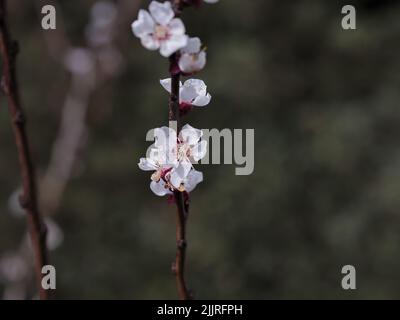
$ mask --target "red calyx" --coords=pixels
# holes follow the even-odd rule
[[[185,102],[181,102],[183,103],[180,103],[179,107],[180,111],[180,116],[184,116],[185,115],[191,111],[193,107],[191,104]]]
[[[183,192],[183,199],[186,213],[189,210],[190,196],[188,192],[184,191]],[[174,194],[169,194],[167,197],[167,201],[168,205],[174,204],[176,203],[176,199]]]

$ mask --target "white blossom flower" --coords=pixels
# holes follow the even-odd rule
[[[193,190],[197,184],[203,180],[202,173],[193,169],[192,161],[196,162],[205,156],[207,149],[207,141],[200,141],[202,136],[202,131],[194,128],[189,125],[185,125],[180,132],[178,138],[175,130],[167,127],[158,128],[154,130],[155,142],[151,147],[147,157],[140,159],[139,168],[145,171],[154,171],[151,177],[150,189],[157,195],[162,196],[170,194],[176,190],[189,192]]]
[[[187,45],[188,37],[185,33],[185,27],[181,19],[177,18],[174,18],[175,14],[169,1],[162,3],[156,1],[152,1],[149,6],[150,14],[148,11],[141,9],[138,15],[138,19],[132,23],[132,30],[135,36],[141,39],[141,42],[144,47],[150,50],[157,50],[159,49],[162,56],[167,57]]]
[[[141,158],[139,164],[139,168],[145,171],[155,171],[151,176],[150,188],[156,195],[161,196],[167,195],[172,193],[166,180],[166,176],[172,169],[172,168],[161,163],[154,157],[148,158]]]
[[[149,155],[145,158],[141,158],[138,165],[141,170],[148,171],[154,171],[151,177],[150,189],[158,196],[163,196],[172,193],[168,180],[169,180],[169,175],[172,170],[177,164],[176,152],[177,148],[177,139],[175,130],[167,127],[163,127],[154,129],[155,143],[150,148]]]
[[[211,100],[211,95],[207,91],[207,87],[203,80],[195,79],[188,79],[184,84],[180,83],[180,101],[181,106],[189,105],[190,106],[196,106],[200,107],[208,105]],[[171,93],[171,80],[169,77],[168,79],[160,80],[160,84],[164,87],[164,89]]]
[[[207,141],[200,141],[203,134],[202,130],[196,129],[189,125],[185,125],[179,133],[177,149],[177,154],[178,166],[171,171],[170,177],[170,181],[173,186],[174,187],[179,190],[184,184],[184,182],[190,171],[193,167],[192,163],[196,161],[196,163],[204,157],[207,151]]]
[[[201,49],[201,42],[198,37],[188,38],[188,42],[185,47],[180,50],[181,54],[178,63],[179,68],[183,73],[189,74],[197,72],[204,68],[206,64],[206,55],[205,51]]]

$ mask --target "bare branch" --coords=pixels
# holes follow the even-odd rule
[[[31,157],[28,138],[25,127],[25,119],[20,102],[16,72],[16,58],[18,51],[18,46],[16,42],[11,39],[8,29],[7,23],[6,0],[0,0],[0,53],[2,57],[3,66],[2,89],[7,99],[10,114],[12,119],[12,123],[18,155],[22,180],[23,192],[20,198],[21,206],[25,209],[27,216],[28,226],[30,234],[32,247],[34,252],[36,277],[39,293],[41,299],[48,299],[47,291],[41,286],[42,276],[41,270],[43,266],[47,264],[46,233],[46,228],[38,211],[34,169]]]

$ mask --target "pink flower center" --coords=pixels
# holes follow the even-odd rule
[[[190,157],[191,155],[191,149],[189,145],[185,143],[179,145],[178,150],[178,159],[181,160],[185,159],[186,157]]]
[[[169,34],[169,29],[165,26],[161,25],[157,25],[155,28],[154,36],[157,40],[162,41],[164,41],[168,39],[170,35]]]

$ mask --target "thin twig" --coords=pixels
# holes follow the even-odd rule
[[[187,214],[188,214],[184,199],[183,193],[175,190],[174,194],[175,200],[177,207],[177,216],[176,239],[177,247],[176,254],[176,258],[173,267],[173,272],[175,273],[178,291],[180,299],[185,300],[193,299],[192,293],[187,288],[184,275],[185,267],[186,248],[187,244],[186,239],[186,226]]]
[[[16,42],[12,41],[9,33],[6,18],[7,14],[6,9],[6,0],[0,0],[0,51],[3,62],[3,75],[1,83],[3,91],[7,99],[10,113],[12,118],[12,123],[19,160],[21,175],[22,175],[23,193],[20,198],[21,206],[26,210],[27,216],[28,226],[35,258],[35,268],[39,294],[41,299],[48,299],[47,291],[41,286],[42,278],[42,267],[47,264],[46,233],[46,228],[38,211],[34,169],[30,153],[29,143],[25,127],[25,118],[22,111],[19,95],[16,74],[16,58],[18,51],[18,46]]]
[[[169,99],[169,121],[176,121],[178,126],[177,130],[179,131],[180,129],[179,124],[180,126],[179,98],[180,94],[179,90],[180,86],[180,74],[178,73],[176,74],[171,74],[171,93]],[[173,54],[170,58],[170,68],[171,70],[176,60],[176,54]]]

